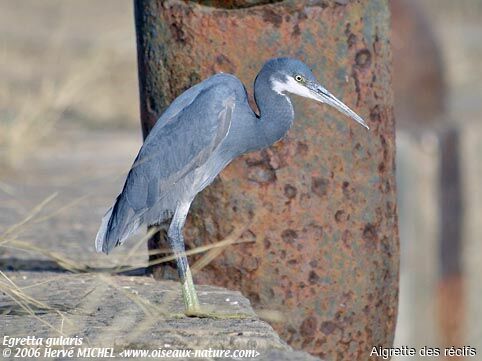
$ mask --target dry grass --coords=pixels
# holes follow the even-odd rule
[[[0,79],[0,165],[14,167],[21,165],[23,160],[40,146],[55,138],[49,137],[59,122],[64,126],[97,127],[137,125],[138,109],[135,55],[135,42],[131,4],[128,0],[98,2],[91,0],[80,2],[69,2],[54,0],[45,0],[41,2],[26,0],[19,4],[6,0],[0,0]]]
[[[93,55],[91,60],[83,62],[74,67],[75,71],[68,74],[58,83],[51,79],[42,79],[39,91],[34,95],[26,95],[21,106],[13,111],[13,116],[9,119],[3,119],[0,123],[0,159],[6,165],[13,166],[21,163],[26,156],[37,148],[42,140],[51,133],[55,126],[70,108],[75,105],[77,101],[86,90],[88,85],[93,82],[107,65],[106,60]]]
[[[39,314],[47,313],[48,312],[55,313],[61,318],[61,325],[64,325],[65,321],[69,322],[63,311],[48,305],[30,296],[19,287],[4,273],[0,270],[0,291],[13,301],[13,303],[19,308],[15,311],[22,310],[25,314],[34,318],[51,329],[56,333],[60,335],[65,335],[63,332],[62,327],[59,329],[39,316]],[[0,309],[2,314],[8,314],[14,311],[12,307],[5,306]]]
[[[45,215],[42,215],[42,210],[57,197],[57,192],[46,198],[36,206],[20,221],[8,227],[0,235],[0,248],[12,248],[23,251],[27,251],[49,259],[56,263],[61,268],[74,273],[80,272],[99,271],[96,267],[71,259],[67,255],[51,250],[38,247],[30,241],[20,239],[23,233],[31,226],[50,219],[64,212],[90,195],[85,195],[67,204],[60,207]],[[251,224],[261,218],[259,215],[246,225],[236,228],[226,239],[207,245],[194,248],[185,252],[186,256],[197,255],[195,254],[206,253],[193,266],[193,272],[198,272],[224,251],[230,246],[241,243],[252,242],[241,239],[241,237]],[[101,270],[104,272],[113,273],[122,273],[139,268],[135,267],[126,266],[131,258],[141,246],[145,245],[147,241],[158,229],[152,227],[143,237],[139,239],[134,247],[122,257],[122,263],[113,268]],[[157,265],[171,261],[175,259],[175,255],[171,255],[148,262],[147,266]],[[156,254],[156,251],[151,251],[151,254]]]
[[[129,324],[133,325],[128,334],[126,340],[139,340],[159,319],[186,317],[181,314],[171,314],[164,305],[173,303],[174,292],[163,300],[163,304],[154,304],[140,294],[127,289],[118,283],[113,274],[132,269],[131,267],[114,267],[109,269],[99,270],[75,260],[69,259],[65,254],[47,249],[40,249],[30,242],[20,239],[22,235],[29,227],[57,216],[79,203],[77,200],[46,213],[47,208],[58,195],[54,193],[42,201],[29,212],[23,219],[7,228],[0,235],[0,247],[14,247],[20,250],[29,251],[56,262],[60,267],[73,273],[95,271],[95,277],[89,284],[90,291],[85,292],[79,299],[79,304],[72,309],[62,303],[62,299],[58,299],[58,304],[48,304],[33,297],[29,294],[31,289],[37,287],[49,287],[48,283],[62,278],[69,277],[69,273],[49,278],[45,281],[36,283],[21,287],[15,284],[7,275],[0,271],[0,290],[12,301],[0,307],[0,313],[4,314],[23,315],[33,318],[50,329],[55,335],[70,336],[82,333],[87,325],[79,315],[94,314],[111,288],[116,290],[142,312],[143,316],[140,320],[135,313],[120,314],[115,317],[110,325],[97,334],[94,340],[85,339],[86,344],[104,345],[110,342],[113,332]],[[229,251],[229,247],[240,242],[247,242],[241,239],[242,234],[248,229],[251,223],[233,231],[225,240],[188,251],[187,255],[206,253],[192,268],[199,271],[223,251]],[[281,323],[284,319],[282,315],[272,310],[260,310],[259,314],[263,319]],[[138,245],[125,255],[123,259],[126,265],[135,250],[145,243],[147,239],[156,230],[152,229],[147,235],[138,241]],[[173,255],[157,260],[151,264],[157,264],[174,259]],[[46,320],[42,315],[55,315]],[[71,315],[76,315],[74,320]],[[256,218],[251,222],[257,222]]]

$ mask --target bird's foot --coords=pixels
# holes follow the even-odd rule
[[[198,299],[193,282],[191,273],[188,267],[183,281],[182,279],[182,294],[184,303],[186,307],[186,312],[190,312],[194,313],[199,312],[200,308]]]
[[[189,267],[186,267],[185,276],[182,282],[182,294],[184,303],[186,308],[184,314],[189,317],[207,318],[216,319],[241,319],[253,317],[251,315],[239,313],[227,313],[219,312],[216,308],[212,307],[206,306],[201,307],[197,296]]]
[[[214,308],[206,307],[195,309],[186,309],[185,315],[189,317],[205,318],[216,319],[246,319],[251,318],[254,316],[249,314],[243,313],[233,313],[216,311]]]

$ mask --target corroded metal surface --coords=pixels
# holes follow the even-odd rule
[[[389,13],[387,1],[291,1],[232,10],[198,5],[190,1],[137,1],[137,15],[143,120],[149,126],[163,108],[179,93],[199,80],[219,71],[234,73],[251,89],[254,78],[265,60],[277,56],[292,56],[304,60],[327,88],[365,118],[371,128],[369,132],[327,107],[308,100],[295,99],[296,120],[287,137],[267,150],[247,155],[233,162],[212,185],[196,198],[184,233],[190,247],[221,240],[234,230],[252,222],[242,238],[253,242],[229,247],[196,277],[198,282],[215,284],[241,290],[257,308],[279,309],[286,317],[285,322],[275,323],[274,328],[293,346],[330,359],[344,360],[367,359],[371,345],[391,346],[393,339],[397,307],[399,258],[394,169],[394,126],[390,77]]]

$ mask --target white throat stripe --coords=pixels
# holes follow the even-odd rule
[[[309,89],[292,78],[292,77],[287,76],[285,83],[277,79],[271,79],[271,84],[273,91],[281,95],[286,95],[285,92],[287,92],[311,99],[318,100],[312,93]]]

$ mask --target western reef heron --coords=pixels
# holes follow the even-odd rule
[[[260,114],[256,114],[248,103],[247,92],[241,81],[233,75],[221,73],[213,76],[188,89],[173,101],[161,116],[146,138],[128,175],[122,191],[104,217],[96,238],[96,251],[108,253],[116,246],[121,244],[142,225],[150,226],[170,222],[167,233],[168,241],[176,258],[177,268],[182,287],[182,293],[187,315],[202,314],[186,256],[182,231],[191,203],[196,195],[212,182],[217,175],[234,159],[242,154],[266,148],[284,137],[294,121],[294,111],[289,96],[293,94],[312,99],[330,105],[368,129],[367,124],[354,112],[318,83],[308,66],[298,60],[290,58],[274,58],[265,63],[254,82],[254,95]]]

